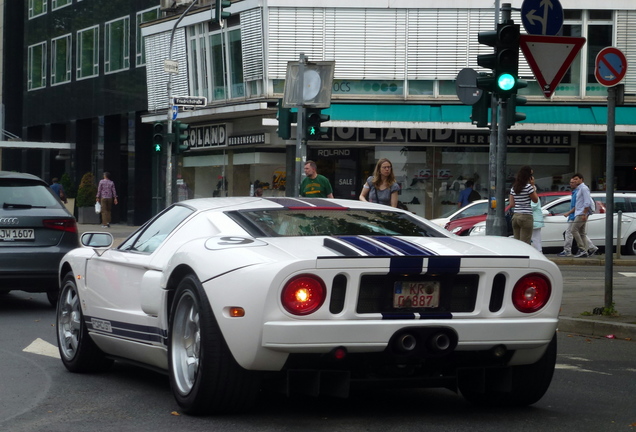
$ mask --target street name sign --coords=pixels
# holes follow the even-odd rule
[[[563,8],[558,0],[526,0],[522,3],[521,12],[522,23],[527,34],[540,35],[557,35],[560,33],[564,19]]]
[[[194,107],[199,107],[207,105],[207,97],[189,96],[183,96],[179,97],[173,97],[173,106]]]
[[[627,69],[627,61],[625,56],[622,51],[614,47],[606,47],[599,52],[595,61],[595,77],[600,84],[607,87],[611,87],[617,85],[625,76]]]
[[[173,74],[179,74],[178,61],[174,60],[170,60],[166,59],[165,61],[164,59],[164,70],[166,73]]]
[[[578,53],[586,42],[586,38],[578,37],[543,36],[531,35],[521,35],[520,40],[520,47],[541,88],[543,93],[546,98],[550,98],[563,78]]]

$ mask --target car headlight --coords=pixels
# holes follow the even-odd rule
[[[461,231],[462,227],[461,226],[457,226],[459,227],[456,227],[450,231],[451,233],[456,234],[460,231]]]
[[[479,226],[475,226],[469,231],[469,235],[485,235],[486,233],[486,226],[484,225],[477,225]]]

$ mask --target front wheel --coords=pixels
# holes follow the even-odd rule
[[[633,233],[628,239],[626,243],[626,250],[627,254],[632,255],[636,255],[636,233]]]
[[[509,391],[499,390],[505,380],[501,374],[495,373],[486,370],[485,379],[485,391],[481,391],[466,383],[474,380],[469,379],[465,382],[459,381],[459,388],[465,399],[474,404],[482,406],[502,406],[507,407],[532,405],[541,399],[548,389],[551,382],[556,364],[557,352],[557,340],[555,334],[542,357],[534,364],[518,366],[512,366],[512,380]]]
[[[68,273],[64,278],[57,306],[56,321],[58,346],[62,361],[66,368],[72,372],[87,372],[100,371],[108,368],[113,364],[113,360],[107,358],[91,339],[88,333],[82,312],[76,283],[72,273]]]
[[[258,373],[245,370],[234,359],[224,339],[201,284],[195,276],[189,275],[182,280],[177,289],[171,309],[169,331],[169,367],[171,387],[176,400],[186,414],[219,414],[240,412],[250,408],[253,404],[259,388]]]

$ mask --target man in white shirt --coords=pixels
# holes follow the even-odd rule
[[[573,257],[587,257],[595,254],[599,249],[589,239],[586,234],[586,225],[588,217],[592,212],[595,207],[591,197],[589,189],[584,183],[583,176],[579,173],[575,173],[572,178],[577,184],[577,193],[574,213],[575,217],[574,222],[572,222],[572,234],[579,248],[578,253]]]

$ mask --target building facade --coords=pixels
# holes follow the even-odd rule
[[[159,18],[159,0],[30,0],[4,2],[4,57],[3,102],[5,114],[4,129],[21,138],[2,148],[2,169],[29,172],[48,180],[68,172],[77,187],[84,173],[91,172],[98,181],[104,171],[109,171],[116,184],[120,202],[113,214],[113,222],[140,224],[152,215],[152,153],[148,147],[152,134],[152,127],[140,121],[148,108],[146,85],[146,55],[140,31],[140,24]],[[70,143],[70,150],[47,150],[29,144],[37,142]]]

